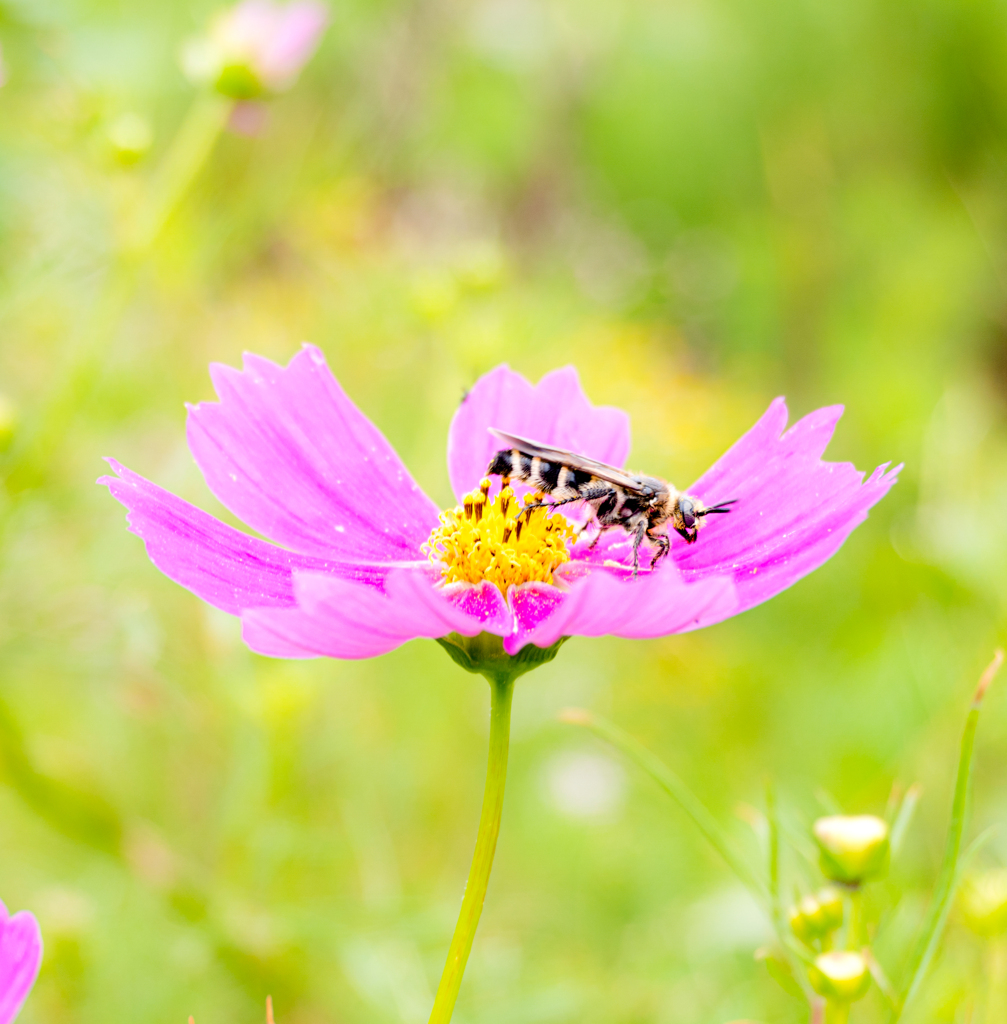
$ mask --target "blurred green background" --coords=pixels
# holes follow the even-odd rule
[[[191,0],[4,0],[0,33],[9,80],[0,93],[0,427],[7,450],[0,571],[0,896],[39,915],[47,956],[23,1024],[261,1021],[267,991],[283,1024],[423,1024],[443,961],[472,847],[483,780],[488,692],[427,641],[373,661],[282,663],[250,655],[234,622],[159,575],[97,478],[108,455],[220,515],[184,446],[184,401],[212,398],[206,364],[251,350],[285,362],[309,339],[437,501],[450,504],[443,441],[462,389],[502,360],[531,377],[574,361],[593,401],[628,408],[634,422],[633,464],[687,484],[784,392],[795,417],[834,401],[848,407],[829,455],[864,468],[905,460],[901,482],[829,564],[769,604],[702,633],[650,642],[572,639],[555,662],[519,681],[510,785],[497,866],[456,1018],[460,1024],[710,1024],[807,1019],[752,956],[769,934],[764,920],[693,828],[650,783],[555,715],[572,703],[605,712],[675,766],[759,858],[749,820],[771,778],[795,836],[828,807],[881,813],[894,780],[925,787],[908,843],[877,896],[887,927],[877,953],[898,977],[939,863],[961,726],[975,678],[1007,631],[1007,7],[997,0],[899,5],[880,0],[339,0],[321,49],[294,90],[273,102],[259,136],[224,133],[111,316],[99,307],[124,226],[195,98],[177,63],[181,41],[202,29],[215,6]],[[953,917],[942,955],[908,1021],[980,1021],[993,952]],[[1000,686],[980,726],[972,834],[1007,819],[1007,697]],[[151,152],[129,167],[110,141],[124,115],[138,115],[154,132]],[[1007,832],[980,853],[977,866],[1007,864]],[[877,992],[855,1008],[854,1021],[885,1019]],[[812,878],[791,855],[788,887]]]

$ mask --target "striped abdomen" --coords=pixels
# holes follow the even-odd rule
[[[547,460],[537,456],[530,456],[517,449],[504,449],[496,453],[487,471],[488,474],[520,480],[545,493],[562,498],[575,496],[595,478],[588,472],[567,466],[560,462]]]

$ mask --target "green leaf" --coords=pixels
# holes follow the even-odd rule
[[[558,715],[561,721],[587,728],[619,750],[647,774],[677,802],[767,913],[776,932],[789,966],[791,981],[797,985],[803,997],[809,999],[811,994],[802,987],[796,967],[813,963],[813,955],[794,939],[784,921],[779,889],[779,870],[780,828],[772,789],[767,787],[767,798],[770,852],[769,888],[757,877],[737,851],[732,840],[713,815],[677,774],[634,738],[603,717],[579,708],[567,708]]]
[[[959,762],[945,852],[933,899],[911,960],[900,1004],[893,1009],[889,1019],[890,1024],[895,1024],[919,989],[937,950],[952,903],[959,876],[957,869],[965,821],[969,786],[971,778],[974,741],[983,699],[988,688],[1003,662],[1003,651],[998,649],[993,660],[984,672],[975,693],[962,737]]]
[[[898,854],[913,816],[921,794],[921,788],[919,784],[913,784],[906,792],[891,825],[890,836],[890,844],[891,854],[893,858]]]

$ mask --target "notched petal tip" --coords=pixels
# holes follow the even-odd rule
[[[326,357],[322,349],[312,343],[307,341],[303,341],[301,347],[301,352],[306,353],[311,360],[318,366],[328,366]]]
[[[844,408],[838,404],[813,411],[783,432],[779,419],[786,414],[785,402],[776,398],[766,413],[690,490],[708,502],[731,497],[739,499],[730,516],[706,525],[697,545],[675,550],[676,562],[690,578],[730,572],[743,596],[738,611],[754,606],[782,591],[829,559],[893,485],[902,466],[889,470],[889,463],[879,466],[868,477],[849,462],[825,462],[822,457]]]

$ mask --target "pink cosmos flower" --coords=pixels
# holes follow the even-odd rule
[[[286,5],[267,0],[242,0],[238,4],[218,15],[211,25],[208,36],[190,42],[183,52],[183,65],[193,79],[213,83],[222,92],[237,99],[250,99],[263,92],[274,93],[290,87],[317,47],[328,20],[328,8],[316,0],[294,0]]]
[[[497,634],[511,656],[529,643],[545,649],[568,635],[649,638],[704,627],[751,608],[785,589],[831,557],[891,486],[898,471],[879,467],[867,479],[851,465],[820,460],[843,407],[821,408],[787,429],[787,405],[777,398],[758,422],[687,491],[708,504],[735,497],[734,511],[709,522],[691,547],[672,534],[670,555],[633,580],[631,548],[624,531],[612,530],[592,549],[590,529],[579,539],[562,513],[537,512],[518,543],[505,538],[521,495],[479,486],[498,443],[488,432],[490,426],[622,467],[630,450],[629,416],[620,409],[590,405],[571,366],[548,373],[536,386],[503,365],[478,380],[453,417],[447,447],[449,474],[460,507],[444,513],[423,493],[380,431],[352,404],[331,373],[319,348],[307,346],[285,367],[246,353],[243,371],[215,363],[210,370],[220,400],[189,407],[188,444],[210,488],[227,508],[274,544],[234,529],[110,459],[116,475],[100,479],[128,510],[129,529],[144,540],[149,557],[165,574],[220,609],[242,618],[244,640],[256,653],[283,658],[364,658],[384,653],[413,638]]]
[[[9,1024],[16,1018],[36,979],[42,959],[42,940],[40,930],[34,915],[27,911],[22,911],[10,917],[4,904],[0,901],[0,1024]]]

